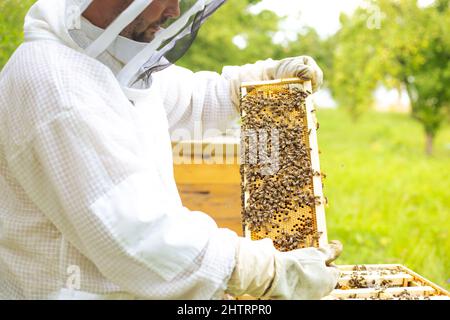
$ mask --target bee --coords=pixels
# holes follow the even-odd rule
[[[242,178],[241,191],[250,194],[246,202],[241,198],[242,206],[247,208],[242,210],[243,220],[256,232],[263,231],[267,237],[270,228],[278,235],[276,244],[279,249],[285,251],[309,245],[318,240],[319,236],[315,233],[312,220],[306,220],[301,225],[297,224],[288,231],[283,230],[280,235],[280,225],[287,223],[292,219],[290,213],[305,208],[311,207],[316,201],[313,194],[303,190],[312,190],[312,178],[314,173],[311,167],[310,153],[311,149],[308,150],[306,134],[310,135],[312,130],[307,127],[305,100],[308,94],[296,88],[296,90],[274,91],[270,92],[258,91],[253,92],[241,100],[241,108],[243,116],[243,129],[248,130],[257,130],[261,129],[269,132],[275,127],[279,138],[274,140],[270,133],[266,141],[268,154],[275,155],[279,161],[279,170],[271,176],[263,175],[258,171],[262,168],[261,163],[243,164],[247,169],[240,172],[245,176],[246,186]],[[246,153],[258,153],[257,146],[250,150],[249,139],[243,139],[242,143]],[[261,161],[259,154],[256,160]],[[299,217],[297,221],[303,221]]]

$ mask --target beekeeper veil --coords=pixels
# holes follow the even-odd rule
[[[144,43],[140,39],[138,42],[127,39],[122,36],[123,31],[153,3],[157,8],[158,2],[162,6],[170,1],[177,2],[172,0],[134,0],[108,25],[99,32],[96,37],[84,50],[86,54],[97,59],[103,52],[117,46],[117,41],[130,42],[126,47],[128,58],[123,66],[116,76],[122,86],[143,89],[151,86],[153,73],[164,69],[174,63],[185,54],[193,42],[201,26],[226,0],[178,0],[179,14],[175,17],[160,20],[149,26],[147,31],[154,32],[154,38]],[[67,22],[69,31],[80,27],[77,21],[76,12],[81,20],[84,11],[96,0],[71,0],[67,8]]]

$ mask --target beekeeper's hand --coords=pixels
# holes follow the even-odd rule
[[[317,64],[314,59],[308,56],[299,56],[301,57],[290,58],[284,59],[279,62],[274,71],[274,78],[277,79],[298,77],[306,81],[311,81],[313,90],[315,92],[322,86],[323,82],[323,72]]]
[[[238,109],[240,98],[240,87],[242,82],[249,82],[282,79],[298,77],[306,81],[311,81],[314,92],[318,90],[323,83],[323,72],[317,64],[314,59],[308,56],[300,56],[278,60],[274,60],[270,59],[238,67],[236,66],[228,66],[223,69],[223,74],[225,78],[231,80],[231,93],[232,101]]]
[[[326,296],[335,288],[340,274],[338,269],[334,267],[329,267],[325,264],[335,260],[340,252],[336,245],[332,244],[320,249],[313,248],[301,249],[288,252],[280,252],[275,249],[271,240],[267,239],[256,241],[240,238],[237,253],[236,266],[228,283],[227,293],[237,297],[246,294],[258,298],[281,299],[285,300],[320,299]]]
[[[329,245],[323,248],[318,249],[321,250],[329,257],[326,262],[327,266],[331,265],[341,254],[343,250],[343,246],[341,242],[337,240],[332,240],[334,241],[330,241]]]

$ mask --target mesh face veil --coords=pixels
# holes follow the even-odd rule
[[[154,5],[156,22],[149,21],[150,25],[146,26],[144,32],[154,32],[154,37],[143,46],[133,46],[137,49],[116,76],[121,86],[143,89],[151,87],[153,73],[164,69],[174,63],[184,55],[194,41],[201,26],[226,0],[178,0],[152,0],[133,0],[107,27],[103,28],[101,34],[85,49],[85,53],[94,58],[98,57],[109,48],[119,38],[124,38],[120,36],[129,24],[136,21],[146,12],[152,10],[149,6]],[[81,16],[85,11],[95,0],[72,0],[73,5],[77,6]],[[172,15],[167,21],[164,15],[166,10],[169,6],[169,2],[171,7],[175,6],[176,16]],[[69,31],[77,28],[73,26],[68,26]]]

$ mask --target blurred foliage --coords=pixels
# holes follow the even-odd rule
[[[261,0],[249,1],[229,0],[203,27],[193,47],[179,63],[193,70],[213,70],[219,72],[224,65],[239,65],[270,57],[275,59],[306,54],[314,57],[323,69],[325,76],[325,86],[329,87],[337,103],[348,111],[355,121],[373,106],[375,89],[380,85],[399,90],[405,87],[412,104],[412,116],[422,124],[427,137],[425,141],[427,153],[431,154],[433,140],[441,125],[450,119],[450,28],[450,17],[449,0],[437,0],[434,5],[423,8],[419,7],[416,0],[387,0],[367,1],[366,5],[358,9],[351,15],[341,15],[342,28],[334,35],[325,39],[321,38],[314,29],[304,28],[295,40],[284,45],[272,43],[271,39],[277,30],[281,18],[266,10],[257,15],[252,14],[246,9]],[[232,42],[235,36],[240,36],[247,40],[247,47],[242,51]]]
[[[381,83],[388,87],[397,88],[403,85],[406,89],[412,105],[412,116],[421,123],[426,134],[426,152],[431,155],[433,140],[442,124],[450,119],[450,13],[449,0],[437,0],[433,5],[423,8],[419,7],[416,0],[380,0],[368,2],[368,7],[359,9],[351,16],[341,15],[342,29],[335,35],[337,45],[335,49],[332,79],[332,92],[338,103],[348,109],[355,118],[371,107],[373,90]],[[371,25],[374,18],[378,19],[379,26]]]
[[[199,34],[193,45],[187,53],[177,64],[186,67],[194,71],[207,70],[220,72],[223,66],[228,65],[240,65],[248,63],[252,63],[258,60],[271,58],[275,55],[276,46],[272,44],[272,36],[278,29],[278,24],[280,19],[275,13],[265,10],[256,15],[249,12],[248,7],[262,1],[260,0],[228,0],[205,24],[200,30]],[[242,50],[232,42],[236,36],[240,36],[246,43],[246,47]]]
[[[382,40],[388,54],[387,62],[391,64],[386,69],[386,75],[391,76],[405,85],[412,103],[412,116],[422,124],[427,136],[427,154],[432,152],[432,141],[444,121],[449,119],[447,117],[450,106],[450,9],[448,0],[437,1],[434,6],[421,9],[417,7],[416,1],[410,0],[405,0],[399,3],[385,0],[379,2],[381,9],[387,14],[386,24],[388,29]]]
[[[5,65],[10,56],[22,41],[23,37],[23,28],[24,18],[26,13],[35,0],[1,0],[0,3],[0,69]]]
[[[379,40],[379,35],[367,29],[367,24],[368,18],[363,9],[358,9],[352,17],[341,15],[341,21],[342,27],[334,37],[336,45],[333,54],[333,67],[330,84],[333,96],[339,105],[347,109],[355,121],[364,112],[372,106],[373,102],[373,93],[382,77],[382,72],[379,66],[378,56],[380,48],[376,44]]]
[[[283,58],[287,56],[294,57],[300,55],[308,55],[313,57],[323,70],[324,74],[324,85],[329,87],[329,80],[334,66],[333,55],[336,39],[335,37],[331,37],[324,39],[321,38],[315,29],[308,27],[304,27],[298,34],[296,39],[292,40],[286,45],[282,47],[278,47],[274,58]]]

